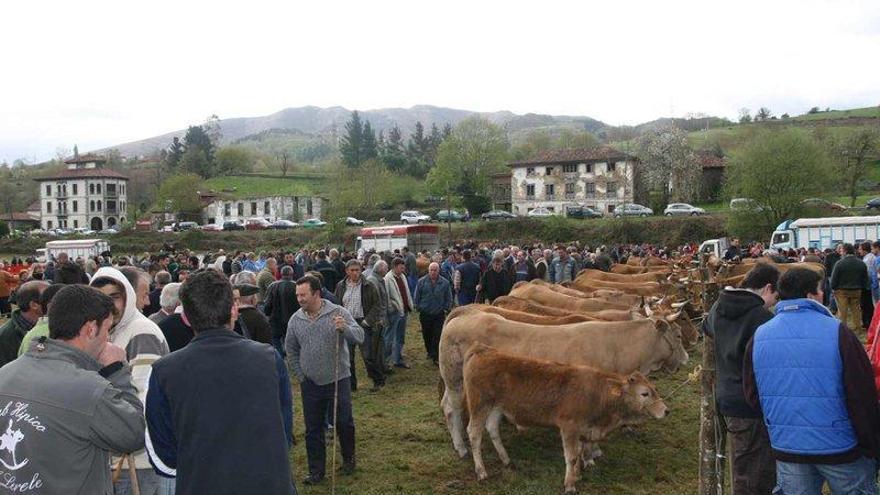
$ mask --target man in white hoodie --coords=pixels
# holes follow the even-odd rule
[[[137,390],[138,397],[144,404],[147,391],[147,385],[152,363],[170,352],[164,336],[156,324],[139,312],[137,305],[138,297],[133,287],[124,274],[114,267],[102,267],[94,275],[90,285],[98,289],[113,300],[117,310],[110,333],[109,341],[125,350],[127,359],[131,366],[132,383]],[[153,469],[144,450],[132,453],[137,471],[138,484],[142,495],[169,495],[174,493],[175,479],[159,476]],[[121,495],[131,493],[131,482],[127,469],[123,469],[119,480],[114,485],[114,494]],[[111,460],[113,467],[118,461],[118,457]]]

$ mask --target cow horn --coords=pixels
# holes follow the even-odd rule
[[[645,310],[646,316],[651,317],[654,312],[651,308],[650,305],[646,305],[644,308]]]
[[[684,307],[687,303],[686,300],[685,302],[681,302],[673,303],[671,305],[672,308],[676,309]]]

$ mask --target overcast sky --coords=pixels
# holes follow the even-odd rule
[[[472,110],[590,116],[611,124],[634,124],[660,117],[699,112],[735,118],[740,108],[768,107],[775,113],[801,114],[812,106],[843,108],[880,105],[880,1],[688,1],[564,2],[462,1],[286,2],[105,1],[10,1],[0,4],[0,162],[21,158],[51,159],[58,147],[86,150],[146,138],[201,122],[213,112],[222,118],[266,115],[287,107],[339,105],[360,110],[427,104]]]

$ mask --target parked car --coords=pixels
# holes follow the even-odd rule
[[[566,209],[566,216],[570,218],[578,218],[582,219],[597,218],[602,218],[604,214],[587,206],[571,206]]]
[[[88,228],[82,227],[78,228],[74,228],[74,233],[78,235],[93,235],[97,232],[93,230]]]
[[[439,210],[436,216],[438,221],[445,222],[464,222],[470,220],[469,214],[461,213],[456,210]]]
[[[102,235],[114,235],[119,233],[119,231],[113,228],[109,228],[98,231],[97,234]]]
[[[174,230],[177,231],[186,231],[196,229],[200,228],[199,227],[198,223],[190,221],[183,221],[185,222],[180,222],[175,225]]]
[[[527,213],[527,217],[540,217],[538,218],[550,217],[555,214],[548,209],[543,207],[539,207],[533,209]]]
[[[346,220],[346,225],[353,226],[363,226],[365,223],[365,221],[352,217],[347,217]]]
[[[732,198],[729,204],[729,208],[734,211],[762,211],[765,209],[754,200],[749,198]]]
[[[869,199],[866,204],[866,209],[880,209],[880,197]]]
[[[400,216],[400,221],[404,224],[410,224],[427,223],[431,221],[431,217],[423,214],[418,211],[411,210],[409,211],[403,211]]]
[[[272,223],[272,225],[268,228],[282,230],[291,229],[299,226],[299,224],[295,222],[289,220],[283,219],[279,219]]]
[[[225,231],[244,230],[244,224],[239,219],[234,221],[227,221],[223,223],[223,230]]]
[[[482,219],[487,221],[492,220],[500,220],[511,219],[516,218],[516,215],[508,211],[502,210],[493,210],[482,214],[481,217]]]
[[[257,218],[251,218],[246,221],[245,226],[245,230],[263,230],[267,229],[271,227],[272,223],[263,218]]]
[[[311,218],[306,220],[301,224],[305,228],[313,229],[317,228],[321,228],[327,225],[327,223],[319,219],[315,218]]]
[[[201,230],[203,231],[216,232],[224,230],[222,229],[224,228],[220,225],[216,224],[207,224],[203,226],[202,225]]]
[[[619,218],[625,216],[634,216],[645,217],[653,215],[653,210],[642,205],[632,203],[623,205],[615,209],[613,216]]]
[[[694,216],[707,214],[703,208],[696,207],[686,203],[670,203],[664,211],[664,216]]]
[[[162,232],[174,232],[175,230],[175,228],[173,224],[169,224],[171,225],[166,225],[158,229],[160,230],[157,231]]]

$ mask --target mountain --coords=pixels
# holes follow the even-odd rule
[[[513,141],[532,130],[541,129],[554,133],[563,128],[584,130],[598,134],[609,127],[602,122],[585,116],[557,116],[533,114],[518,115],[508,111],[485,113],[425,105],[420,105],[409,108],[392,108],[361,111],[362,119],[368,120],[376,131],[386,131],[396,124],[407,136],[419,121],[429,130],[432,123],[442,128],[446,124],[455,125],[467,118],[478,115],[507,129]],[[334,139],[344,131],[344,126],[351,116],[351,110],[338,106],[326,108],[308,106],[295,108],[288,108],[266,116],[221,119],[219,123],[222,135],[221,145],[243,140],[271,130],[292,130],[319,140]],[[131,157],[147,155],[169,146],[174,137],[183,137],[187,130],[183,129],[157,136],[109,147],[98,152],[115,148],[124,156]]]

